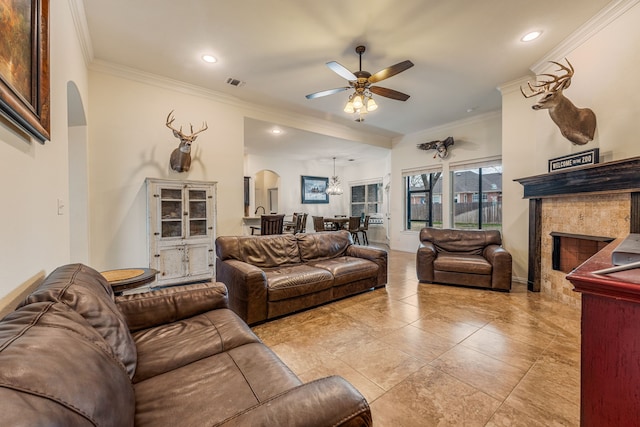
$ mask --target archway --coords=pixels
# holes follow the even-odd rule
[[[280,176],[276,173],[270,170],[260,170],[255,175],[255,197],[256,215],[258,212],[259,207],[263,207],[266,213],[277,213],[279,208],[279,200],[278,191],[280,180]]]
[[[88,170],[87,127],[85,111],[81,96],[75,83],[70,80],[67,84],[68,142],[68,152],[69,202],[70,258],[71,262],[77,262],[89,264],[89,237]]]

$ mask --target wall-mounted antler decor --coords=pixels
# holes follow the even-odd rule
[[[593,140],[596,127],[596,115],[591,109],[577,107],[563,95],[563,90],[569,87],[575,69],[565,57],[568,67],[554,61],[549,61],[559,67],[558,71],[564,71],[565,75],[543,74],[537,75],[551,78],[551,80],[542,80],[535,84],[527,83],[531,92],[528,96],[521,87],[522,94],[527,98],[541,94],[543,96],[531,107],[535,110],[549,109],[549,115],[559,128],[562,135],[574,144],[583,145]]]
[[[170,163],[171,169],[177,172],[185,172],[189,171],[191,162],[191,145],[196,139],[198,134],[208,129],[207,123],[203,122],[203,128],[196,132],[193,131],[193,127],[190,123],[191,135],[185,135],[182,131],[182,127],[178,130],[171,126],[176,117],[172,117],[173,110],[167,115],[166,126],[173,131],[173,135],[180,140],[179,146],[175,149],[173,151],[170,158]]]
[[[448,148],[454,144],[454,140],[451,136],[442,141],[438,140],[419,144],[417,144],[417,148],[424,150],[429,150],[433,149],[437,151],[434,154],[433,158],[440,157],[442,160],[448,156]]]

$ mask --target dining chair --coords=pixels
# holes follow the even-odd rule
[[[296,227],[294,233],[305,233],[306,231],[306,226],[308,213],[299,213],[298,215]]]
[[[313,221],[314,229],[316,232],[320,232],[325,231],[324,219],[321,215],[320,217],[316,216],[312,216]]]
[[[363,244],[367,245],[369,244],[368,239],[367,233],[369,224],[370,216],[371,215],[366,215],[364,218],[363,224],[359,227],[359,231],[362,233],[363,237]]]
[[[284,214],[278,214],[274,215],[261,215],[261,223],[260,227],[250,227],[252,236],[258,233],[256,233],[258,230],[260,235],[264,235],[283,234]]]
[[[350,218],[349,216],[348,230],[351,234],[355,243],[360,244],[360,240],[359,239],[358,234],[360,230],[360,217],[358,216],[351,216]]]
[[[292,215],[292,220],[290,221],[285,221],[284,224],[284,232],[287,233],[293,233],[293,234],[297,233],[297,229],[299,214],[295,212]]]

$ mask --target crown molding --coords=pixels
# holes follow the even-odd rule
[[[529,81],[535,81],[535,75],[531,74],[532,75],[524,76],[519,78],[505,83],[496,88],[501,92],[502,95],[509,94],[513,92],[519,91],[522,85],[526,86]]]
[[[592,18],[580,27],[562,42],[549,52],[537,62],[529,68],[536,74],[539,74],[545,71],[549,61],[556,61],[567,56],[581,45],[610,24],[638,3],[640,0],[618,0],[612,2],[606,6]]]
[[[68,0],[68,2],[77,36],[86,66],[87,66],[93,61],[94,57],[91,38],[88,28],[83,0]]]

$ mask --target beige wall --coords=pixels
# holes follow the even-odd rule
[[[69,198],[68,169],[67,83],[72,80],[77,86],[86,107],[88,95],[87,75],[81,48],[77,40],[70,10],[65,1],[50,7],[51,140],[43,145],[17,134],[0,121],[0,182],[3,208],[0,212],[1,236],[0,250],[0,311],[19,297],[21,292],[60,265],[69,262]],[[58,198],[65,206],[62,215],[58,215]]]
[[[209,181],[217,181],[217,220],[218,234],[232,234],[241,232],[240,218],[243,214],[243,115],[239,109],[206,96],[200,96],[169,82],[155,81],[150,77],[136,81],[99,71],[92,71],[90,75],[91,100],[89,110],[91,119],[89,136],[90,146],[89,164],[90,178],[90,264],[98,270],[148,265],[146,226],[146,192],[144,184],[145,177]],[[196,130],[206,121],[209,129],[199,135],[192,147],[192,163],[189,172],[177,173],[169,168],[169,157],[179,142],[165,125],[167,114],[173,110],[175,118],[174,126],[188,129],[191,122]]]

